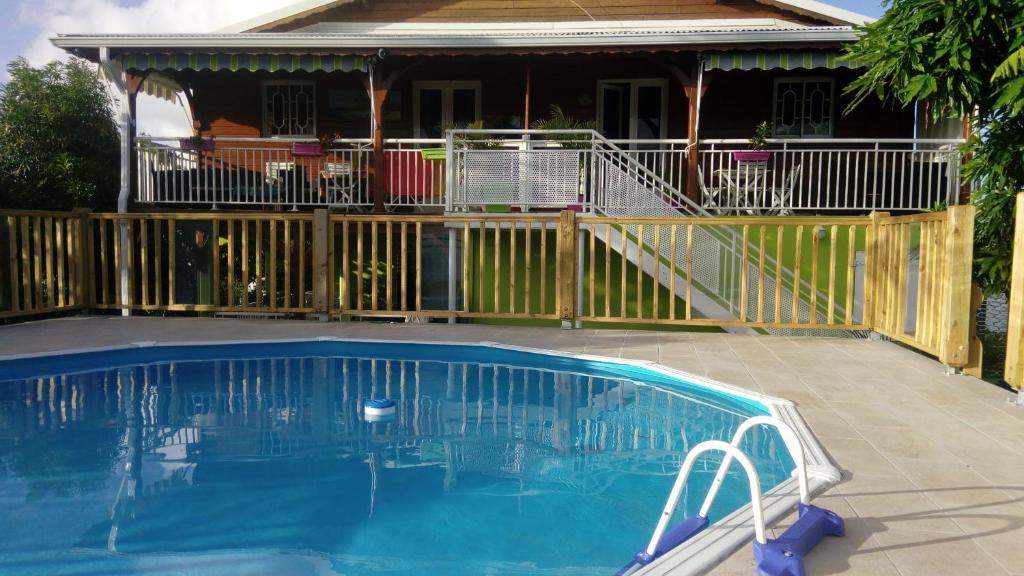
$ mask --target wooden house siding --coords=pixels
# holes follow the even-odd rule
[[[858,73],[851,70],[808,70],[788,72],[772,71],[710,72],[708,92],[702,101],[700,137],[705,138],[748,138],[757,124],[772,118],[774,79],[779,77],[822,76],[835,78],[834,138],[909,138],[913,136],[913,111],[884,105],[872,98],[848,114],[844,114],[850,99],[842,93]],[[336,133],[353,138],[369,138],[369,103],[366,99],[366,118],[339,119],[328,106],[332,90],[346,90],[355,95],[365,89],[355,74],[318,74],[274,75],[263,73],[196,73],[190,80],[196,92],[196,115],[206,135],[220,137],[262,137],[262,81],[272,78],[310,79],[316,82],[318,133]],[[534,57],[531,61],[531,118],[545,117],[551,105],[558,105],[570,116],[585,120],[596,119],[598,81],[614,79],[665,79],[668,84],[667,138],[687,138],[688,103],[681,84],[669,74],[664,65],[650,58],[594,55]],[[481,86],[481,115],[488,128],[520,128],[524,111],[527,60],[513,57],[440,57],[428,59],[413,69],[391,88],[398,93],[397,113],[385,114],[384,133],[387,138],[413,138],[414,83],[421,81],[479,81]]]
[[[348,3],[304,16],[286,19],[255,29],[259,31],[289,31],[323,22],[530,22],[596,20],[602,21],[633,20],[772,18],[812,25],[826,25],[830,23],[751,0],[578,0],[574,2],[567,0],[369,0],[365,2]]]

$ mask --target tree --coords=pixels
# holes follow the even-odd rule
[[[970,155],[963,172],[965,178],[977,184],[972,198],[978,210],[975,247],[976,275],[988,294],[1008,292],[1015,192],[1024,189],[1024,54],[1024,0],[886,0],[886,15],[862,29],[862,38],[848,49],[848,57],[867,65],[869,69],[847,89],[853,95],[852,108],[871,95],[904,105],[927,100],[933,118],[941,118],[971,115],[973,135],[964,150]]]
[[[115,206],[119,188],[119,139],[109,94],[93,68],[85,61],[52,62],[40,68],[33,68],[22,58],[9,63],[10,82],[0,87],[0,208],[66,210],[78,207],[112,210]]]

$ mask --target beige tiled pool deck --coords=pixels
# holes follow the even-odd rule
[[[151,341],[244,340],[329,336],[374,339],[441,341],[484,341],[652,361],[764,393],[793,400],[843,472],[846,481],[815,501],[846,518],[847,536],[824,541],[807,559],[808,575],[843,574],[919,576],[1024,574],[1024,408],[1011,406],[1012,393],[966,376],[947,376],[939,363],[893,344],[876,341],[686,333],[579,330],[436,324],[431,325],[184,319],[77,317],[0,327],[0,356]],[[750,548],[745,547],[713,572],[717,576],[754,574]]]

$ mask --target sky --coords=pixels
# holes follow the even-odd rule
[[[208,32],[291,4],[296,0],[0,0],[0,13],[6,16],[0,20],[0,61],[4,66],[0,73],[0,84],[7,79],[6,63],[22,55],[36,66],[66,55],[50,44],[49,38],[58,33],[181,32]],[[178,135],[188,130],[187,116],[180,106],[142,95],[139,100],[139,132],[155,135]],[[880,0],[828,0],[829,4],[876,18],[882,14]]]

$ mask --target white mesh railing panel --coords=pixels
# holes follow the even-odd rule
[[[520,187],[520,159],[518,151],[476,151],[468,150],[463,153],[463,200],[466,204],[475,205],[500,204],[517,204],[522,201]]]
[[[462,153],[462,192],[460,200],[468,205],[507,204],[531,206],[565,206],[580,202],[580,186],[582,170],[581,152],[574,150],[547,150],[485,150],[479,151],[467,150]]]

